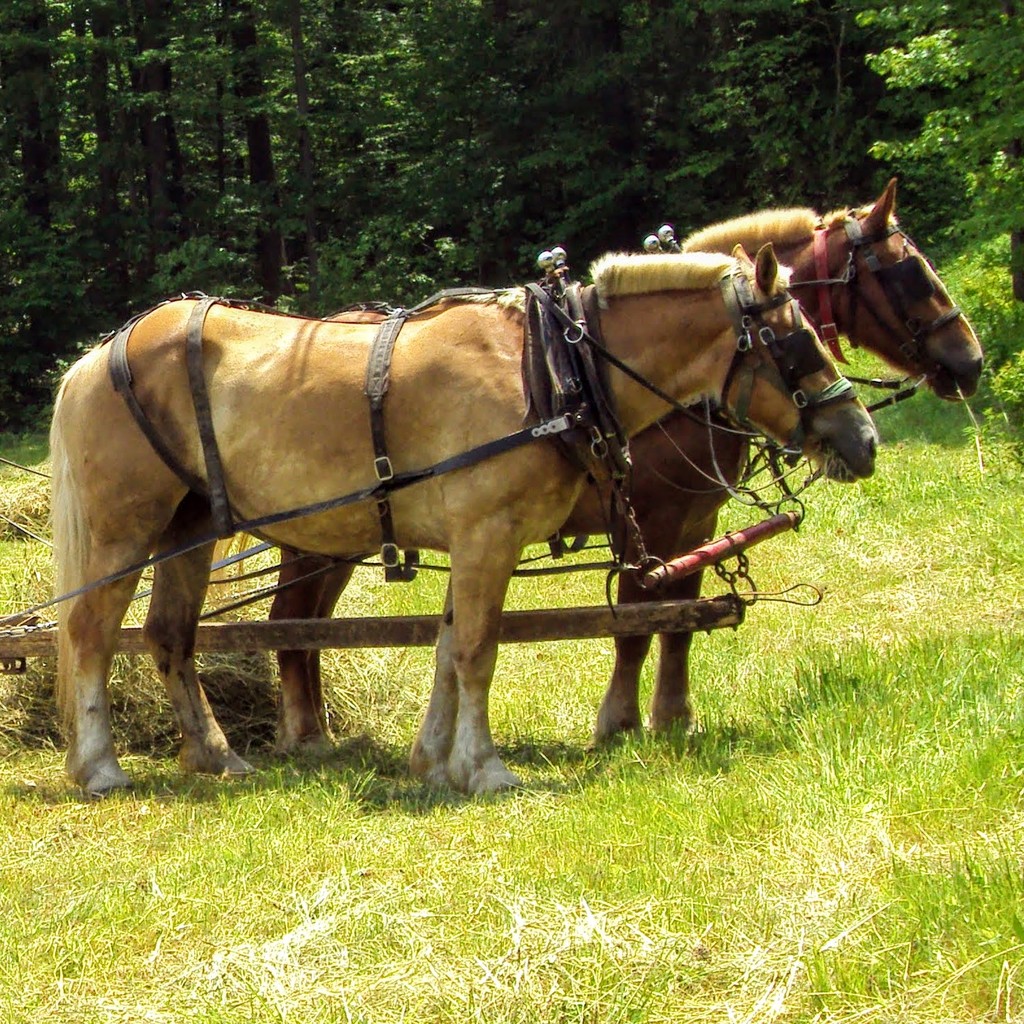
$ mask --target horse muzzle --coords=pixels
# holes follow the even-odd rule
[[[937,396],[946,400],[955,401],[973,396],[977,390],[983,366],[983,357],[966,355],[960,359],[945,359],[927,372],[927,382]]]
[[[811,415],[809,434],[818,440],[818,450],[815,454],[830,479],[846,482],[870,477],[874,470],[878,444],[878,434],[870,415],[858,404],[851,403],[820,410]]]

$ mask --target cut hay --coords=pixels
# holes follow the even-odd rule
[[[22,473],[17,474],[5,473],[0,480],[0,541],[27,540],[37,537],[49,540],[49,480],[39,476]]]

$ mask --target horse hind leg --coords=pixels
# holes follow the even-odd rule
[[[99,796],[130,786],[130,780],[118,763],[112,730],[107,682],[113,657],[118,644],[122,619],[131,600],[139,577],[138,573],[90,591],[70,601],[60,612],[58,635],[58,675],[57,690],[68,746],[65,765],[66,772],[89,796]],[[139,559],[139,550],[119,547],[115,550],[94,552],[84,578],[97,580]]]
[[[183,771],[220,775],[243,775],[252,771],[252,767],[232,750],[211,709],[196,672],[194,654],[196,630],[208,583],[213,550],[213,542],[158,564],[155,570],[149,610],[143,629],[144,638],[168,693],[182,736],[179,762]],[[188,536],[194,535],[197,522],[195,510],[189,508],[186,499],[162,541],[162,547],[175,546]]]
[[[131,785],[117,760],[111,723],[107,680],[120,635],[121,623],[141,573],[133,572],[123,578],[91,589],[58,603],[57,701],[67,742],[66,772],[87,794],[97,796]],[[140,518],[130,520],[137,526],[133,536],[123,527],[113,537],[97,538],[89,523],[96,518],[96,501],[77,479],[74,471],[80,457],[70,448],[61,416],[63,389],[55,413],[51,434],[52,476],[51,500],[56,592],[60,595],[68,594],[139,562],[149,554],[153,537],[161,531],[162,523],[147,524]]]
[[[327,726],[320,669],[321,664],[320,651],[282,649],[277,652],[280,686],[280,699],[277,736],[275,748],[281,754],[302,748],[313,749],[330,746],[331,736]],[[303,574],[313,571],[328,561],[315,556],[294,557],[296,553],[287,551],[279,576],[279,586],[284,587],[275,596],[269,615],[271,621],[286,619],[326,618],[330,616],[341,593],[353,574],[354,566],[343,563],[324,575],[303,580]]]

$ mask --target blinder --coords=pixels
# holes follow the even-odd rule
[[[798,381],[807,376],[825,369],[827,364],[825,359],[811,332],[806,327],[799,327],[777,342],[778,350],[774,354],[784,380],[795,387]]]
[[[880,235],[866,235],[853,210],[843,223],[851,245],[850,256],[851,271],[855,256],[860,252],[868,269],[876,278],[895,312],[901,321],[910,338],[901,338],[874,306],[863,295],[859,296],[880,326],[896,340],[901,350],[909,358],[923,363],[927,358],[923,345],[928,335],[963,316],[960,307],[954,304],[944,313],[929,322],[910,317],[907,304],[926,301],[937,292],[935,281],[921,255],[907,251],[912,244],[907,236],[893,223]],[[895,233],[904,239],[904,257],[892,266],[884,267],[870,247]],[[851,294],[851,317],[853,305],[859,294],[855,289]],[[854,280],[851,272],[849,280]]]
[[[908,256],[889,267],[882,267],[874,272],[884,288],[891,288],[907,303],[922,301],[931,297],[935,292],[935,283],[929,275],[923,260],[919,255]]]
[[[805,417],[810,410],[835,402],[849,399],[853,392],[851,383],[842,376],[822,391],[808,393],[799,386],[801,380],[828,367],[828,362],[813,333],[803,325],[799,307],[795,309],[796,327],[779,339],[771,327],[765,324],[754,325],[761,313],[793,301],[788,292],[782,292],[763,303],[754,303],[749,284],[735,267],[723,277],[723,294],[737,330],[737,351],[723,385],[723,396],[727,394],[734,379],[739,375],[742,382],[739,398],[731,414],[742,425],[746,425],[749,399],[755,370],[740,371],[740,357],[751,349],[756,331],[756,339],[768,349],[779,382],[801,412],[800,424],[789,443],[799,445],[806,429]]]

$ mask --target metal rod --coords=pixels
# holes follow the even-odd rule
[[[798,512],[788,511],[773,516],[752,526],[741,529],[708,543],[657,567],[645,574],[642,584],[645,589],[654,589],[669,580],[678,580],[703,569],[725,558],[739,553],[759,542],[797,527],[801,518]]]

